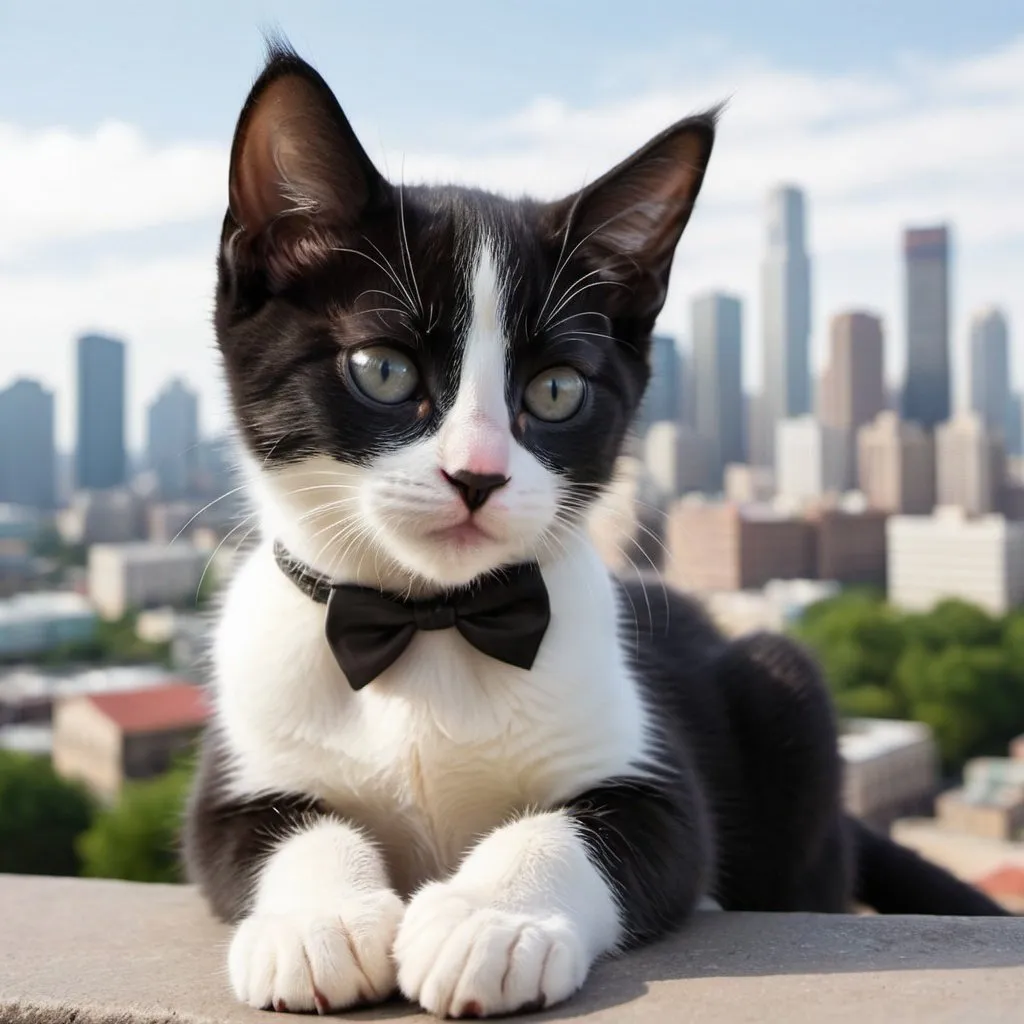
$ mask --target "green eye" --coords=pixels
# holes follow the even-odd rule
[[[582,405],[586,392],[586,382],[580,373],[568,367],[558,367],[543,372],[534,378],[527,387],[524,396],[524,403],[528,411],[538,419],[549,422],[559,422],[567,420],[577,413]]]
[[[397,349],[379,345],[358,349],[349,356],[349,367],[352,378],[361,392],[369,398],[382,404],[391,405],[398,404],[410,398],[415,391],[419,381],[418,371],[411,359]]]

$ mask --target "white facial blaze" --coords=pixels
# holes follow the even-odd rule
[[[480,244],[470,290],[471,307],[459,385],[456,400],[441,430],[440,449],[442,466],[449,474],[463,470],[485,474],[508,474],[511,443],[510,416],[506,398],[506,380],[509,347],[501,321],[503,299],[495,254],[489,241],[485,237]]]

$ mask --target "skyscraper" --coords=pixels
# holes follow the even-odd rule
[[[830,357],[822,382],[819,405],[819,416],[823,425],[839,433],[847,453],[843,476],[843,488],[853,487],[856,477],[856,435],[860,427],[872,421],[885,408],[883,339],[881,321],[873,315],[862,312],[849,312],[833,316],[830,326]]]
[[[906,339],[907,359],[903,396],[904,419],[918,423],[929,430],[949,418],[951,405],[949,326],[949,234],[947,226],[907,229],[904,234]]]
[[[56,459],[54,435],[54,397],[34,380],[19,379],[0,393],[0,501],[43,509],[53,509],[56,504]]]
[[[656,334],[652,337],[650,355],[650,376],[645,394],[636,418],[635,427],[637,433],[642,436],[653,423],[667,420],[675,422],[678,418],[680,407],[680,362],[675,340],[672,336]]]
[[[968,515],[983,515],[1000,510],[1006,475],[1005,453],[1001,434],[995,435],[988,431],[980,416],[974,413],[965,412],[938,426],[935,432],[936,458],[937,502],[940,506],[954,506],[962,508]]]
[[[111,488],[124,484],[126,475],[125,420],[125,346],[121,341],[98,335],[87,335],[79,338],[77,343],[78,385],[76,472],[76,488],[86,490]]]
[[[148,411],[147,464],[157,474],[161,496],[165,498],[180,498],[193,491],[197,483],[198,450],[198,396],[180,380],[176,379],[168,383],[150,405]]]
[[[1007,438],[1010,410],[1010,365],[1007,320],[1000,310],[991,307],[977,312],[972,319],[970,329],[969,375],[970,389],[970,407],[980,418],[989,432]]]
[[[871,508],[892,512],[919,515],[930,514],[935,504],[936,476],[934,438],[917,424],[901,421],[893,410],[885,410],[858,431],[858,484]]]
[[[780,186],[770,192],[767,201],[767,225],[766,250],[762,265],[762,301],[764,360],[764,393],[768,436],[774,437],[776,425],[779,421],[804,415],[811,410],[810,356],[810,265],[806,247],[805,204],[803,192],[793,186]]]
[[[696,432],[708,442],[708,488],[717,492],[722,488],[725,465],[745,461],[745,403],[742,387],[742,367],[741,304],[739,299],[712,291],[694,298],[692,305],[693,366],[695,418]]]

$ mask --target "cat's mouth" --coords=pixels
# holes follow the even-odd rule
[[[496,542],[496,538],[483,529],[474,520],[470,519],[461,523],[436,529],[429,532],[428,536],[433,540],[454,544],[460,547],[473,547]]]

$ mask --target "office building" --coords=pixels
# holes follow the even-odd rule
[[[764,395],[766,405],[767,445],[774,444],[776,424],[785,419],[803,416],[811,411],[810,348],[810,263],[806,247],[805,202],[803,193],[793,186],[781,186],[770,191],[767,201],[767,229],[766,248],[761,270]]]
[[[143,538],[146,532],[146,503],[142,496],[131,489],[123,487],[99,491],[84,491],[73,494],[69,507],[61,511],[57,519],[58,530],[67,544],[88,545],[99,543],[122,543]]]
[[[905,422],[892,410],[879,413],[873,422],[862,427],[858,433],[857,455],[858,463],[858,486],[870,507],[894,513],[929,514],[935,505],[935,453],[933,440],[918,424]]]
[[[830,323],[830,353],[819,396],[819,419],[824,426],[842,435],[846,455],[842,486],[844,490],[854,487],[856,482],[856,435],[860,428],[874,419],[885,408],[883,335],[881,320],[872,314],[861,312],[848,312],[834,316]]]
[[[775,579],[811,579],[815,572],[815,542],[813,525],[801,518],[784,514],[767,506],[741,506],[730,503],[689,499],[677,503],[668,513],[666,582],[681,589],[704,593],[758,588]]]
[[[971,515],[983,515],[1001,510],[1003,485],[1006,478],[1006,463],[1001,434],[993,435],[986,428],[980,417],[974,413],[961,413],[936,428],[936,461],[937,501],[939,505],[958,506]]]
[[[884,587],[886,582],[886,560],[887,548],[886,525],[888,513],[870,509],[851,511],[841,508],[823,508],[814,509],[807,518],[815,526],[816,540],[815,554],[816,558],[815,575],[818,580],[835,581],[844,585],[864,585]]]
[[[161,498],[173,500],[195,493],[197,483],[199,426],[198,421],[198,396],[181,381],[176,379],[168,384],[151,404],[148,412],[147,462],[149,467],[156,475]]]
[[[71,696],[58,701],[54,709],[53,728],[53,765],[61,776],[84,783],[98,798],[108,803],[116,800],[126,780],[152,778],[171,769],[177,758],[190,752],[211,712],[202,687],[178,681],[139,690]]]
[[[927,813],[939,786],[939,756],[931,728],[921,722],[871,719],[847,719],[842,724],[839,744],[843,767],[843,804],[847,813],[885,832],[894,820],[905,815]]]
[[[100,490],[119,486],[125,482],[127,469],[125,435],[125,346],[121,341],[98,335],[87,335],[79,338],[77,345],[77,417],[76,486],[77,490]]]
[[[653,423],[664,421],[677,421],[680,409],[680,360],[675,338],[667,335],[656,334],[651,338],[650,361],[650,377],[634,426],[635,431],[642,437]]]
[[[201,578],[210,553],[185,544],[168,545],[140,542],[128,544],[96,544],[89,549],[88,572],[89,597],[105,619],[119,619],[129,611],[162,606],[190,607],[195,603]]]
[[[907,362],[903,394],[903,417],[929,430],[949,418],[951,405],[950,349],[949,326],[949,232],[946,226],[905,230],[904,238],[905,305]]]
[[[26,506],[43,510],[53,509],[56,504],[56,456],[54,436],[54,397],[36,381],[19,379],[0,392],[0,502]]]
[[[67,592],[31,592],[13,595],[0,601],[0,661],[10,661],[34,657],[61,647],[91,640],[96,633],[97,615],[87,600],[78,594]]]
[[[999,616],[1024,601],[1024,523],[1011,522],[998,515],[971,519],[960,508],[940,508],[931,516],[892,516],[887,523],[889,601],[898,606],[913,611],[927,611],[944,598],[958,598],[977,605]]]
[[[1005,443],[1009,438],[1008,421],[1012,413],[1010,394],[1011,372],[1007,320],[1001,311],[991,307],[977,312],[971,319],[969,341],[969,364],[970,408],[980,419],[989,433],[1003,438]]]
[[[748,464],[731,464],[726,466],[724,476],[724,497],[729,501],[744,504],[769,502],[775,496],[775,477],[773,468]]]
[[[827,494],[842,493],[847,476],[848,451],[845,434],[824,425],[810,414],[801,417],[780,421],[776,427],[776,488],[779,497],[797,504],[813,500]]]
[[[757,590],[719,591],[703,595],[702,603],[720,630],[730,637],[740,637],[750,633],[763,631],[786,632],[797,623],[809,607],[821,601],[836,597],[840,592],[840,586],[836,582],[805,579],[781,580],[776,579]]]
[[[744,462],[746,456],[742,370],[741,304],[739,299],[713,292],[696,297],[692,304],[692,356],[696,431],[707,444],[707,489],[716,492],[722,489],[725,465]]]
[[[1018,457],[1024,454],[1024,404],[1020,392],[1011,392],[1009,399],[1005,437],[1006,443],[1006,449],[1008,456]]]
[[[675,422],[662,421],[650,425],[644,443],[644,460],[651,480],[662,498],[675,498],[691,492],[708,490],[710,484],[709,469],[710,457],[709,442],[698,434],[694,428]]]

